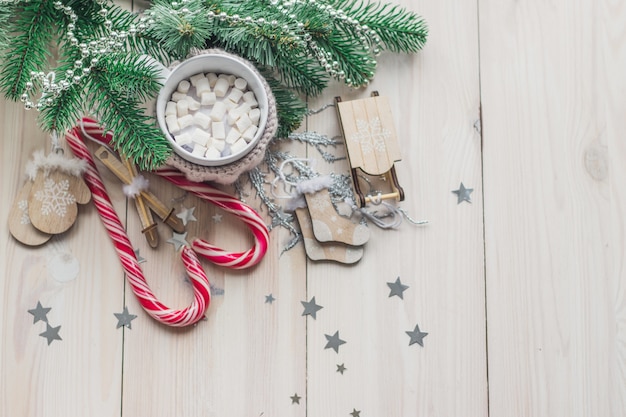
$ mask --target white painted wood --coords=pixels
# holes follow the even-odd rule
[[[483,102],[485,207],[490,406],[492,415],[541,416],[617,416],[626,413],[624,373],[624,252],[623,225],[625,148],[623,144],[624,118],[624,72],[626,61],[622,24],[626,15],[623,5],[606,1],[505,2],[485,0],[480,2],[481,77]]]

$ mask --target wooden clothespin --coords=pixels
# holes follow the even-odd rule
[[[174,214],[174,208],[170,209],[148,190],[144,189],[139,191],[134,199],[143,229],[142,231],[150,246],[154,248],[158,245],[158,236],[156,232],[156,224],[153,219],[152,214],[148,208],[152,210],[161,220],[178,233],[184,233],[184,226],[180,220]],[[95,156],[116,176],[126,185],[131,185],[134,179],[139,175],[136,166],[128,159],[124,163],[120,160],[110,151],[106,147],[102,146],[95,152]]]

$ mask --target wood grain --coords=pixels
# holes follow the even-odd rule
[[[623,236],[624,180],[623,171],[626,155],[621,137],[624,127],[624,78],[615,74],[623,73],[626,54],[623,46],[626,39],[619,22],[624,22],[626,10],[615,2],[565,1],[546,2],[485,1],[480,2],[481,76],[483,104],[486,249],[489,354],[490,408],[492,415],[541,416],[617,416],[626,413],[624,405],[624,309]]]
[[[292,235],[281,227],[273,229],[267,258],[251,270],[233,271],[202,262],[214,290],[206,320],[189,329],[168,329],[146,315],[128,287],[112,245],[92,203],[79,208],[75,226],[36,249],[11,239],[7,223],[12,201],[23,184],[25,164],[35,150],[48,147],[47,138],[36,125],[35,115],[17,104],[0,100],[1,197],[0,252],[4,280],[0,284],[0,415],[5,416],[294,416],[347,416],[356,409],[366,416],[622,416],[626,414],[625,341],[626,317],[626,141],[626,33],[626,6],[613,0],[436,2],[397,0],[399,4],[424,16],[431,30],[426,48],[417,55],[382,54],[374,83],[356,91],[333,83],[323,95],[308,102],[316,110],[340,95],[344,101],[368,97],[374,89],[389,100],[402,158],[394,164],[407,198],[399,204],[414,218],[431,221],[420,228],[405,221],[396,231],[373,227],[361,260],[352,265],[308,260],[302,244],[283,252]],[[171,306],[186,306],[192,294],[181,263],[171,243],[172,229],[156,218],[159,245],[152,249],[146,241],[135,206],[124,197],[119,179],[97,162],[117,212],[142,258],[145,275],[157,296]],[[237,219],[147,173],[153,195],[176,213],[193,206],[196,219],[186,226],[188,242],[197,236],[232,251],[246,249],[251,243],[249,232]],[[309,116],[302,129],[336,136],[340,132],[334,108]],[[316,150],[292,143],[289,153],[320,159],[315,169],[348,175],[348,162],[323,163]],[[51,326],[61,326],[59,339],[49,344],[40,335],[47,327],[27,312],[39,302],[52,309],[47,316]],[[130,328],[117,328],[116,316],[126,306],[137,317]],[[314,298],[323,307],[314,317],[304,315],[302,302]],[[469,202],[458,203],[453,191],[462,183],[473,191]],[[390,297],[388,283],[398,279],[409,288],[400,297]],[[417,326],[427,334],[421,347],[405,334]],[[344,343],[336,351],[326,347],[327,337],[337,332]],[[244,199],[255,208],[261,204],[251,189]],[[148,2],[123,0],[125,7],[144,8]],[[345,156],[344,145],[328,150]],[[373,188],[386,184],[372,177]]]

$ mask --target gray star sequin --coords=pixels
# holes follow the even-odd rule
[[[265,296],[265,303],[267,303],[271,304],[276,300],[273,296],[273,294],[270,294]]]
[[[46,323],[46,331],[43,332],[39,334],[42,338],[43,337],[47,339],[48,346],[49,345],[51,344],[53,340],[62,340],[62,339],[59,335],[59,331],[61,327],[62,326],[53,327],[49,325],[51,324]]]
[[[409,288],[409,286],[401,284],[399,276],[395,282],[387,282],[387,284],[390,289],[389,297],[396,296],[397,296],[402,299],[403,299],[403,293],[405,290]]]
[[[473,191],[474,190],[470,188],[466,188],[462,182],[461,181],[459,189],[451,191],[456,194],[457,194],[457,204],[459,204],[464,201],[471,203],[470,195]]]
[[[331,348],[335,350],[336,353],[338,353],[339,346],[346,343],[346,341],[340,339],[338,331],[336,331],[334,335],[331,336],[326,334],[325,335],[327,342],[325,349]]]
[[[309,302],[303,301],[300,302],[304,306],[304,310],[301,316],[310,315],[315,319],[316,319],[316,315],[317,311],[318,311],[324,307],[316,304],[315,299],[315,295]]]
[[[33,320],[33,324],[37,323],[39,321],[48,322],[47,315],[47,313],[52,309],[50,308],[44,308],[41,304],[39,300],[35,309],[31,309],[27,311],[34,316]]]
[[[115,317],[119,320],[117,324],[116,329],[124,326],[130,329],[132,329],[131,324],[132,320],[134,320],[137,316],[129,313],[128,309],[125,305],[123,312],[121,313],[114,313]]]
[[[183,246],[190,246],[188,242],[186,240],[187,234],[188,232],[181,234],[174,232],[173,233],[173,237],[167,240],[167,243],[169,243],[173,244],[176,251],[177,251]]]
[[[186,208],[183,206],[180,212],[176,214],[176,217],[180,218],[183,223],[184,227],[185,226],[191,221],[197,221],[197,219],[194,215],[193,213],[196,207]]]
[[[353,417],[360,417],[360,410],[357,410],[353,408],[353,411],[350,413],[349,414]]]
[[[343,373],[348,369],[344,366],[343,362],[342,364],[336,364],[337,368],[336,372],[338,372],[343,375]]]
[[[296,392],[294,395],[290,397],[292,402],[292,404],[300,404],[300,400],[301,398]]]
[[[425,332],[421,332],[417,323],[413,331],[406,331],[406,334],[410,336],[410,339],[409,346],[416,343],[423,347],[423,339],[429,334]]]

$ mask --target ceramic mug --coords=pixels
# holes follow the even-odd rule
[[[193,163],[204,166],[220,166],[233,162],[242,158],[254,148],[263,135],[268,117],[268,99],[264,81],[259,73],[236,57],[221,53],[208,53],[194,56],[187,59],[174,68],[170,70],[160,64],[163,84],[156,101],[156,115],[158,124],[175,152],[184,159]],[[199,73],[231,74],[235,76],[247,80],[247,91],[253,91],[261,113],[258,129],[252,140],[242,149],[235,153],[215,159],[211,159],[194,155],[179,145],[173,136],[168,130],[165,119],[165,108],[173,93],[177,91],[179,83]]]

